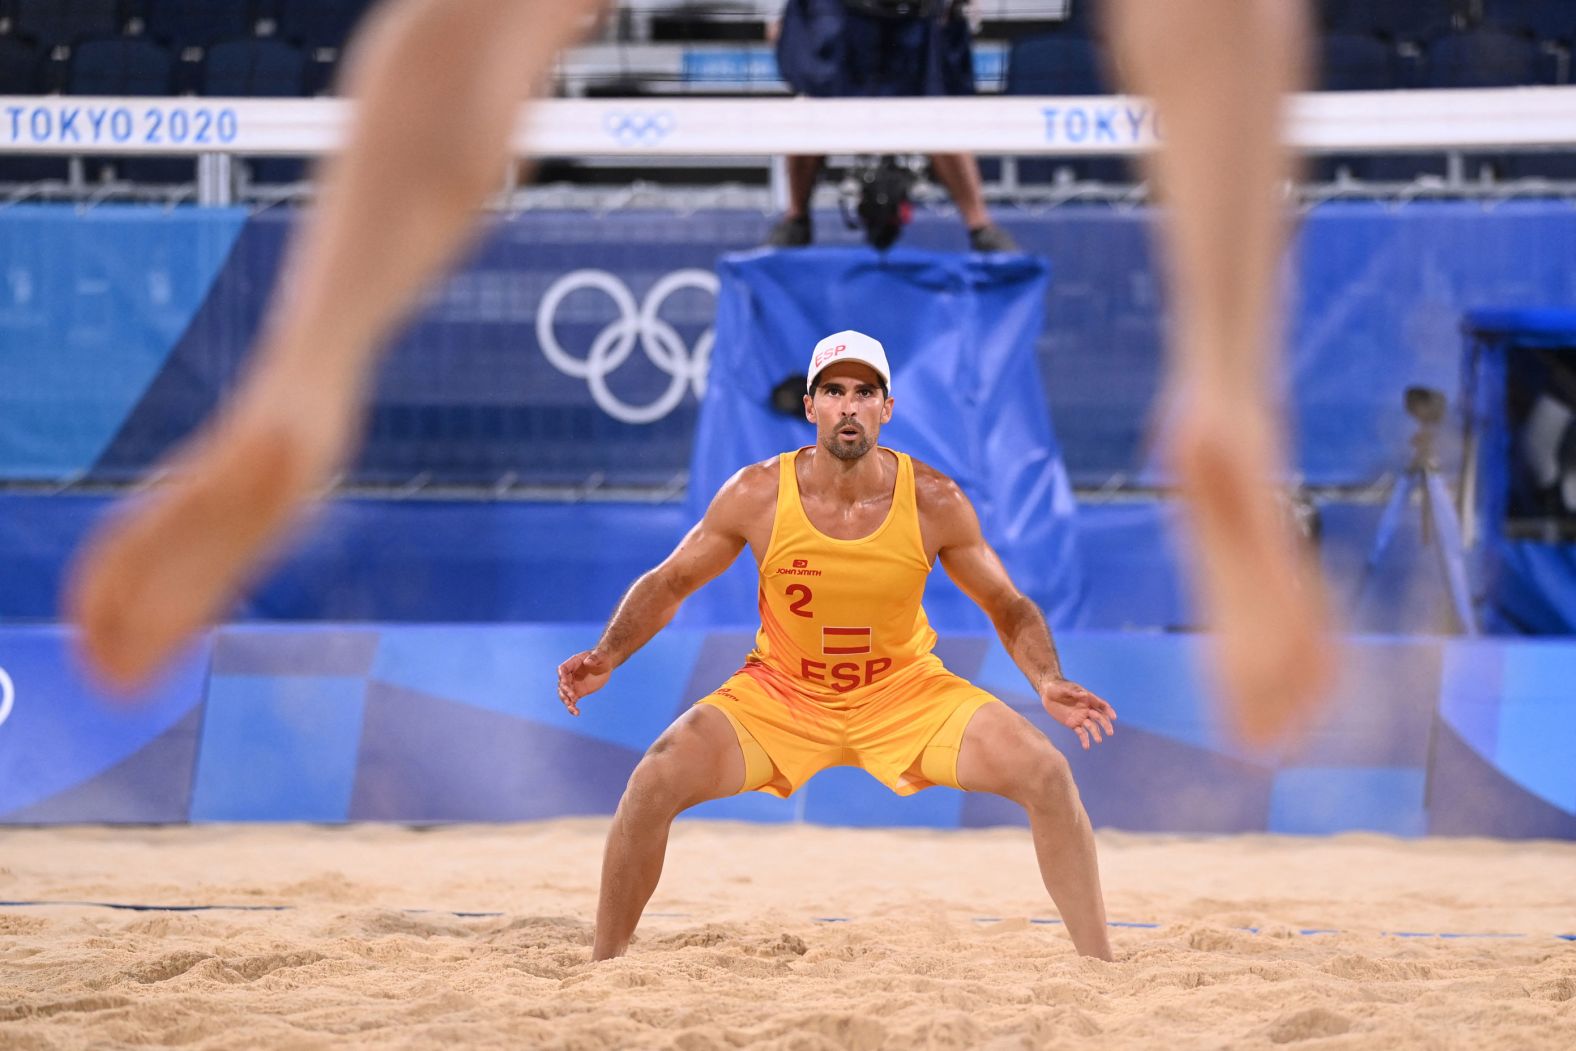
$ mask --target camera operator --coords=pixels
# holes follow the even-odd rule
[[[781,76],[795,92],[813,97],[967,95],[975,93],[970,27],[965,9],[968,0],[787,0],[778,31],[777,54]],[[1010,235],[992,222],[984,202],[978,166],[972,153],[932,154],[931,167],[957,206],[968,230],[970,246],[974,251],[1015,251],[1018,247]],[[787,158],[789,201],[787,212],[768,234],[767,244],[780,247],[805,246],[814,240],[809,203],[826,157],[793,154]]]

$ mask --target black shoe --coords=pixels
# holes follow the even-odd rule
[[[772,247],[801,247],[811,244],[813,237],[810,219],[807,215],[799,217],[785,217],[775,224],[769,232],[765,241],[766,245]]]
[[[992,223],[968,231],[971,250],[978,252],[1016,252],[1020,250],[1018,244],[1008,232]]]

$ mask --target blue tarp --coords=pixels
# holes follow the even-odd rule
[[[1486,630],[1511,633],[1564,634],[1576,633],[1576,544],[1508,537],[1505,526],[1510,507],[1515,448],[1507,398],[1512,356],[1529,351],[1566,351],[1576,360],[1576,310],[1544,309],[1540,310],[1484,310],[1467,313],[1463,327],[1467,335],[1463,380],[1469,429],[1478,440],[1474,506],[1467,511],[1476,518],[1478,538],[1473,555],[1480,596],[1480,616]]]

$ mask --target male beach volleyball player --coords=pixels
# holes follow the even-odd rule
[[[613,821],[605,853],[593,956],[599,960],[623,954],[660,876],[670,825],[682,809],[751,789],[787,797],[823,768],[859,765],[901,796],[936,784],[1003,795],[1026,808],[1042,877],[1080,954],[1111,959],[1093,835],[1064,757],[1026,718],[945,668],[931,650],[936,638],[920,602],[935,561],[989,615],[1007,651],[1034,687],[1047,713],[1076,733],[1085,749],[1114,731],[1112,705],[1063,677],[1049,630],[1037,605],[1019,592],[984,537],[970,502],[952,480],[905,454],[878,446],[880,428],[891,419],[890,370],[880,342],[849,330],[822,339],[810,357],[805,414],[816,426],[816,445],[744,468],[723,486],[702,518],[666,560],[636,581],[617,607],[596,648],[572,656],[559,667],[559,696],[570,712],[671,619],[685,598],[727,568],[747,545],[759,566],[761,627],[744,668],[670,725],[635,768]]]
[[[147,680],[191,635],[220,618],[350,456],[360,431],[372,371],[390,334],[429,282],[455,260],[476,229],[478,209],[496,186],[522,99],[543,86],[555,56],[601,5],[597,0],[390,0],[377,10],[352,50],[350,93],[358,100],[345,149],[323,168],[320,200],[302,226],[246,376],[232,401],[166,464],[169,479],[118,512],[89,541],[74,570],[66,601],[90,663],[108,682],[128,687]],[[1167,225],[1176,330],[1171,355],[1175,463],[1195,529],[1202,608],[1212,626],[1227,712],[1251,740],[1274,738],[1320,697],[1331,673],[1319,583],[1300,558],[1268,487],[1283,444],[1266,389],[1272,356],[1276,264],[1284,238],[1277,190],[1287,164],[1278,137],[1281,93],[1294,85],[1299,67],[1301,0],[1114,0],[1116,37],[1134,82],[1164,111],[1168,138],[1157,168],[1172,220]]]

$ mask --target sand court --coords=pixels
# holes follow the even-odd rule
[[[0,1047],[676,1047],[874,1048],[1199,1047],[1570,1048],[1576,1027],[1576,843],[1373,836],[1192,838],[1100,832],[1102,868],[1112,921],[1115,964],[1077,958],[1039,883],[1026,830],[913,831],[679,822],[663,878],[628,957],[593,966],[588,961],[605,820],[587,818],[501,826],[234,826],[8,829],[0,833],[0,900],[246,908],[143,912],[82,903],[0,906]]]

